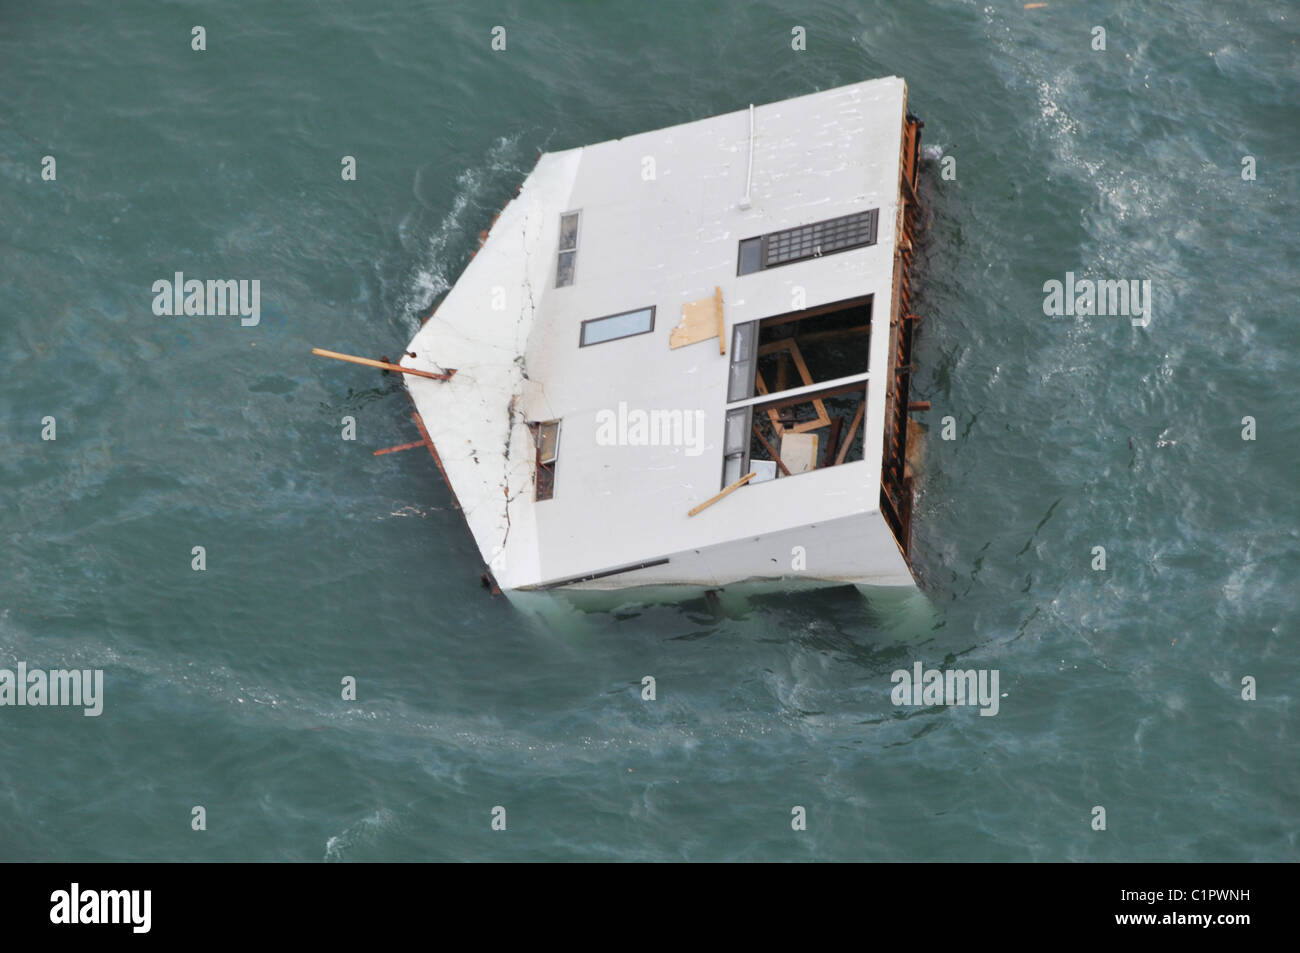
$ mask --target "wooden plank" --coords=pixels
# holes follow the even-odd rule
[[[669,341],[670,349],[675,349],[707,340],[718,334],[717,310],[718,306],[715,296],[682,304],[682,319],[671,333]]]
[[[407,450],[427,445],[423,439],[421,440],[373,451],[373,455],[378,456]]]
[[[693,508],[688,512],[688,516],[692,517],[720,500],[746,484],[750,480],[756,475],[752,471],[747,474],[707,500]]]
[[[726,352],[725,341],[725,323],[724,319],[722,295],[720,286],[715,286],[715,294],[714,298],[718,338],[720,355],[725,356]]]
[[[319,348],[312,348],[312,353],[315,355],[365,366],[436,380],[444,381],[449,379],[455,373],[455,369],[449,369],[446,373],[440,374],[405,367],[398,365]]]
[[[790,476],[791,474],[789,470],[781,459],[779,453],[762,433],[757,424],[754,424],[752,428],[754,433],[758,438],[783,475]]]
[[[845,418],[837,414],[833,419],[830,427],[830,431],[821,466],[826,467],[832,465],[837,449],[841,431]]]
[[[864,414],[865,400],[859,404],[844,436],[844,441],[838,451],[835,461],[835,465],[842,464],[853,443],[858,428],[861,424]]]

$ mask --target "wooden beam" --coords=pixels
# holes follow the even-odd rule
[[[832,420],[828,439],[823,456],[822,467],[832,466],[845,418],[837,414]]]
[[[723,309],[722,293],[719,286],[715,286],[715,309],[718,333],[720,355],[725,356],[726,352],[725,339],[725,323]]]
[[[757,424],[752,425],[753,431],[772,458],[781,472],[786,476],[790,476],[791,474],[787,467],[781,459],[779,453],[762,433]]]
[[[844,440],[839,449],[835,461],[835,466],[843,463],[853,443],[855,435],[864,415],[865,400],[859,403],[855,413],[844,436]]]
[[[409,368],[395,364],[313,347],[311,352],[315,355],[365,366],[373,367],[389,371],[402,373],[434,380],[446,381],[455,373],[455,369],[449,369],[446,373],[440,374]]]
[[[688,516],[692,517],[720,500],[746,484],[750,480],[756,475],[752,471],[740,479],[726,487],[712,497],[688,511]]]
[[[782,435],[787,429],[800,433],[822,428],[830,425],[831,421],[822,399],[811,399],[817,418],[787,427],[782,424],[775,410],[768,410],[768,414],[777,435]],[[783,351],[789,355],[805,387],[811,387],[815,384],[794,338],[788,338],[773,343],[773,352]],[[769,391],[761,374],[755,371],[755,389],[759,395],[767,395]]]
[[[906,171],[901,176],[902,183],[906,188],[907,196],[911,203],[915,204],[919,204],[914,187]]]
[[[908,411],[929,411],[931,408],[931,401],[911,401],[908,405]]]
[[[427,446],[422,438],[421,440],[377,450],[372,453],[376,456],[399,452],[418,447]]]

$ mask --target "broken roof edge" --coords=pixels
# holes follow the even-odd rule
[[[893,128],[897,137],[890,140],[899,158],[898,176],[889,191],[889,202],[881,207],[879,243],[889,249],[892,267],[889,283],[873,293],[872,331],[868,365],[870,376],[867,389],[867,407],[862,460],[868,462],[877,484],[872,490],[872,507],[879,511],[879,490],[884,481],[886,421],[888,407],[890,354],[893,326],[896,319],[901,320],[900,301],[895,299],[898,291],[897,273],[902,264],[899,259],[899,241],[902,236],[903,197],[902,192],[903,152],[909,107],[907,83],[900,78],[893,77],[901,87],[900,110]]]
[[[906,82],[901,76],[891,75],[841,84],[811,91],[797,96],[760,103],[747,104],[743,107],[722,112],[712,112],[666,126],[643,130],[591,143],[582,144],[561,150],[543,152],[541,157],[554,156],[563,156],[569,153],[580,153],[586,149],[599,147],[614,143],[646,137],[657,137],[703,121],[747,114],[751,104],[756,111],[773,107],[797,104],[801,101],[838,92],[878,90],[884,95],[890,86],[902,87],[904,106],[904,120],[906,112]]]
[[[524,357],[540,298],[555,270],[550,228],[572,191],[582,149],[543,154],[515,197],[503,209],[480,246],[433,313],[412,338],[400,363],[405,367],[436,372],[452,366],[458,371],[449,381],[434,381],[407,375],[405,383],[424,422],[480,554],[503,588],[537,577],[540,571],[536,534],[529,507],[515,505],[533,489],[532,436],[515,406],[528,381]],[[504,558],[508,542],[511,558]]]

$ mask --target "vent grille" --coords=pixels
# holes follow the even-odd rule
[[[876,244],[879,209],[865,211],[741,240],[739,244],[738,266],[737,273],[741,275],[834,253]]]
[[[872,244],[876,241],[878,210],[867,211],[769,234],[765,241],[764,267],[770,267]]]

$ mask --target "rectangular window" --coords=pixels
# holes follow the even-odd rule
[[[742,240],[739,244],[737,274],[742,275],[765,269],[851,249],[876,244],[879,209],[873,209],[820,222]]]
[[[569,212],[561,216],[556,275],[556,287],[565,287],[573,283],[578,243],[580,212]]]
[[[553,498],[556,465],[558,460],[559,420],[531,424],[537,446],[536,461],[536,498],[539,502]]]
[[[752,424],[752,408],[744,407],[728,412],[725,419],[724,440],[724,464],[722,486],[727,486],[739,479],[748,469],[750,440],[749,436]]]
[[[733,328],[732,355],[729,376],[727,402],[730,403],[753,396],[757,355],[756,342],[758,335],[758,321],[737,323]]]
[[[739,259],[738,274],[742,275],[754,272],[762,268],[762,253],[763,237],[756,237],[742,240],[739,245]]]
[[[655,306],[636,310],[584,321],[581,326],[580,343],[582,347],[646,333],[654,330]]]
[[[763,399],[756,403],[727,409],[724,435],[722,487],[726,487],[752,470],[757,476],[751,483],[787,477],[862,460],[864,455],[866,394],[865,381],[859,380],[786,396]]]
[[[731,404],[754,397],[822,384],[866,373],[869,363],[872,296],[864,296],[734,325],[727,397],[727,403]]]
[[[864,459],[865,412],[873,297],[868,295],[737,324],[733,327],[724,433],[722,487],[726,487],[749,472],[756,474],[750,484],[783,478]]]

